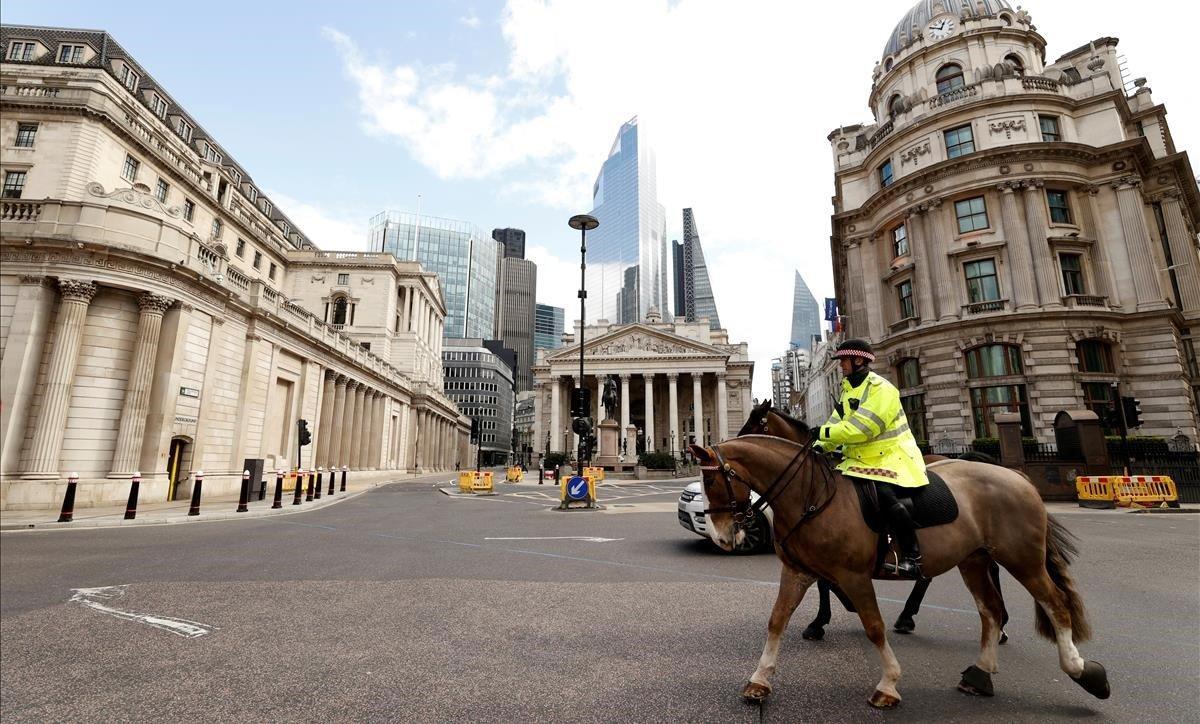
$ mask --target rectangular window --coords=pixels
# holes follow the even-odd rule
[[[984,259],[965,263],[964,268],[968,293],[968,302],[972,304],[1000,299],[994,259]]]
[[[270,280],[274,280],[276,275],[277,265],[272,262],[269,266],[268,276]]]
[[[917,441],[927,441],[924,401],[924,395],[911,395],[900,398],[910,430]]]
[[[947,158],[952,159],[975,151],[972,130],[970,124],[945,131],[944,134],[947,151]]]
[[[1007,385],[1003,386],[971,388],[970,392],[976,437],[996,437],[998,433],[994,420],[994,414],[1016,412],[1021,415],[1022,436],[1032,436],[1025,385]]]
[[[1103,423],[1110,419],[1109,414],[1113,409],[1115,395],[1112,383],[1106,382],[1083,382],[1082,386],[1085,403],[1085,407],[1097,414],[1106,433],[1119,434],[1119,430],[1111,430]]]
[[[240,258],[244,258],[246,244],[244,240],[239,237],[236,241],[235,252],[236,256]]]
[[[168,105],[166,101],[161,96],[156,93],[152,93],[150,107],[152,111],[161,118],[166,118]]]
[[[5,174],[3,189],[3,198],[21,198],[26,177],[26,172],[22,171],[10,171]]]
[[[217,164],[221,163],[223,156],[217,151],[216,147],[205,141],[203,145],[204,151],[203,155],[206,160],[212,163]]]
[[[899,257],[909,255],[909,245],[907,239],[906,225],[902,224],[893,229],[892,233],[893,239],[893,245],[894,257]]]
[[[193,219],[195,206],[191,200],[185,198],[183,208],[183,215],[186,221],[191,222]]]
[[[60,63],[69,63],[74,64],[82,61],[84,46],[80,45],[61,45],[58,61]]]
[[[269,217],[271,214],[273,208],[270,202],[266,199],[262,199],[260,206],[263,213]]]
[[[22,42],[18,41],[12,43],[10,47],[10,51],[8,56],[9,60],[14,60],[27,61],[31,60],[35,47],[34,42]]]
[[[886,187],[892,184],[893,180],[893,168],[891,160],[889,160],[879,167],[879,174],[881,187]]]
[[[1081,295],[1085,293],[1083,280],[1081,254],[1060,254],[1059,258],[1064,290],[1065,295]]]
[[[337,276],[337,285],[349,285],[349,273],[339,273]]]
[[[899,304],[900,320],[915,318],[914,302],[912,296],[912,281],[906,280],[896,286]]]
[[[1073,224],[1071,212],[1068,201],[1067,192],[1060,190],[1047,190],[1047,199],[1052,223],[1065,224]]]
[[[123,72],[122,83],[130,90],[136,92],[138,84],[140,79],[139,75],[128,66],[123,66]]]
[[[1054,116],[1043,115],[1039,115],[1039,126],[1043,142],[1056,142],[1061,140],[1061,135],[1058,118]]]
[[[33,147],[38,127],[36,123],[31,124],[25,123],[19,124],[15,142],[15,147]]]
[[[989,225],[984,198],[980,196],[955,202],[955,210],[960,234],[988,228]]]
[[[211,238],[216,239],[220,239],[222,230],[222,221],[218,218],[214,218],[212,223],[211,230]]]
[[[140,162],[131,155],[127,154],[122,173],[122,177],[131,182],[136,182],[138,171],[140,167]]]
[[[251,186],[247,186],[247,195],[252,203],[257,201],[258,193],[256,189]]]
[[[161,203],[166,203],[169,191],[169,185],[161,179],[158,179],[155,192],[155,198]]]
[[[193,132],[193,127],[187,122],[181,118],[178,118],[176,124],[176,133],[186,142],[190,142]]]
[[[288,223],[280,221],[279,225],[285,238],[289,236],[290,232],[290,226]]]
[[[258,269],[261,267],[262,257],[262,253],[258,251],[255,251],[252,264],[253,268]]]

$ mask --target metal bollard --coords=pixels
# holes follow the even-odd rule
[[[198,470],[194,474],[194,483],[190,508],[188,514],[190,516],[196,516],[200,515],[200,506],[202,490],[203,472]]]
[[[132,520],[136,518],[136,512],[138,501],[141,478],[139,472],[134,472],[131,478],[131,485],[124,519],[128,520]]]
[[[331,467],[329,471],[329,485],[327,495],[331,497],[335,494],[335,484],[336,472],[335,468]]]
[[[310,502],[314,500],[313,481],[313,476],[310,470],[309,473],[305,498],[305,502]]]
[[[282,469],[278,469],[274,492],[272,509],[277,509],[282,508],[282,487],[283,477],[286,472]]]
[[[295,493],[293,503],[293,505],[301,505],[302,503],[304,480],[304,472],[302,469],[298,469],[296,473],[295,484]]]
[[[248,512],[248,502],[250,482],[250,472],[248,469],[243,472],[238,505],[236,512]]]
[[[78,474],[74,472],[68,474],[68,484],[63,504],[58,522],[71,522],[73,519],[73,511],[76,493],[76,489],[78,480]]]
[[[316,481],[314,499],[319,500],[322,496],[324,471],[323,467],[318,467]]]
[[[346,486],[348,466],[343,465],[342,472],[340,488],[340,492],[346,492]]]

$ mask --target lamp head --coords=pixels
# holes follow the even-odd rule
[[[595,217],[584,214],[576,215],[570,218],[568,223],[571,228],[585,231],[594,229],[599,226],[599,222]]]

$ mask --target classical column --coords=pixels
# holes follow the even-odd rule
[[[865,336],[869,329],[868,311],[865,299],[866,295],[864,281],[865,271],[862,260],[863,256],[861,242],[856,239],[848,242],[845,246],[847,262],[848,290],[848,297],[846,310],[849,321],[848,329],[854,336]]]
[[[925,208],[922,204],[911,208],[908,212],[906,224],[916,276],[917,316],[923,324],[936,320],[936,312],[933,306],[930,269],[930,257],[927,245],[923,217]]]
[[[1097,198],[1100,188],[1094,185],[1088,185],[1081,190],[1087,195],[1087,206],[1091,223],[1091,230],[1094,241],[1091,251],[1096,271],[1095,277],[1097,294],[1106,297],[1110,307],[1120,307],[1121,303],[1118,287],[1115,281],[1108,246],[1109,241],[1105,233],[1098,206]]]
[[[401,400],[398,404],[398,432],[396,456],[396,469],[402,471],[408,469],[408,463],[410,458],[408,444],[408,434],[410,422],[408,418],[410,406]]]
[[[1025,186],[1025,211],[1034,271],[1035,271],[1040,303],[1043,307],[1062,307],[1062,298],[1060,282],[1060,267],[1050,248],[1045,216],[1043,210],[1045,205],[1044,190],[1044,182],[1040,180],[1029,180]]]
[[[326,368],[323,375],[323,384],[320,414],[316,434],[315,464],[320,467],[329,467],[330,438],[336,393],[336,374],[333,370]]]
[[[1118,209],[1132,270],[1138,311],[1167,308],[1159,282],[1143,213],[1141,195],[1138,190],[1141,180],[1135,177],[1126,177],[1112,182],[1118,201]]]
[[[358,391],[362,385],[356,381],[350,380],[347,382],[342,422],[340,430],[341,438],[339,459],[334,463],[340,466],[354,467],[352,452],[354,448],[355,434],[354,430],[355,410],[355,402]]]
[[[947,259],[951,236],[947,230],[946,218],[947,210],[942,208],[944,199],[936,198],[927,202],[927,223],[928,231],[926,247],[931,267],[931,274],[938,310],[938,322],[958,319],[959,313],[956,290]]]
[[[22,275],[19,279],[19,286],[13,294],[13,305],[10,310],[11,322],[0,365],[0,427],[0,472],[6,476],[20,470],[20,454],[30,420],[29,412],[37,381],[55,303],[55,293],[47,278],[39,275]]]
[[[630,393],[629,389],[630,375],[627,373],[620,374],[621,392],[621,416],[620,421],[621,427],[620,436],[622,440],[625,439],[626,431],[630,423]]]
[[[714,437],[714,442],[719,442],[725,439],[729,435],[728,414],[726,375],[723,371],[717,374],[717,396],[718,428]]]
[[[596,387],[593,397],[595,408],[595,413],[593,418],[595,427],[603,420],[603,413],[602,398],[604,377],[601,375],[594,375]]]
[[[544,428],[543,416],[546,412],[544,408],[543,399],[544,392],[543,387],[543,382],[535,379],[533,382],[534,400],[534,414],[532,436],[532,449],[535,456],[539,453],[543,454],[550,451],[543,449],[544,441],[543,442]]]
[[[375,469],[381,469],[385,466],[381,462],[383,447],[383,433],[385,413],[384,396],[382,391],[375,390],[372,400],[372,421],[369,451],[369,467]]]
[[[1029,240],[1025,223],[1018,210],[1015,192],[1020,182],[1006,182],[997,186],[1001,199],[1001,218],[1008,254],[1008,267],[1011,284],[1011,295],[1014,310],[1034,309],[1038,306]]]
[[[427,436],[427,432],[425,422],[425,411],[420,408],[414,409],[415,419],[415,423],[413,429],[414,453],[414,465],[417,470],[423,470],[425,466],[425,458],[426,442],[424,438]]]
[[[335,378],[335,389],[331,415],[331,424],[328,430],[329,441],[326,451],[326,467],[339,467],[343,464],[342,455],[343,448],[342,443],[347,393],[347,385],[349,380],[345,375],[337,374]]]
[[[694,421],[696,444],[702,446],[706,446],[705,434],[705,430],[703,422],[703,404],[702,391],[703,373],[692,372],[693,390]]]
[[[550,452],[560,452],[561,430],[561,378],[552,373],[550,378],[551,392],[550,427]]]
[[[682,431],[680,427],[677,383],[678,373],[667,373],[668,387],[669,420],[671,440],[669,451],[674,455],[682,450],[681,443],[681,435]]]
[[[654,413],[653,396],[654,374],[644,374],[645,386],[645,448],[646,452],[654,452]]]
[[[353,423],[350,453],[350,466],[354,469],[365,469],[365,458],[363,442],[369,431],[369,425],[367,403],[371,391],[365,384],[359,386],[355,393]]]
[[[1179,290],[1184,313],[1192,313],[1200,311],[1200,271],[1197,267],[1200,257],[1197,256],[1195,235],[1189,231],[1181,210],[1180,193],[1177,189],[1171,189],[1162,199],[1161,208],[1166,227],[1167,234],[1176,280]]]
[[[61,297],[51,352],[47,367],[40,411],[30,447],[29,465],[22,478],[55,479],[59,477],[58,468],[75,369],[88,307],[98,289],[94,282],[61,278],[58,283]]]
[[[109,478],[128,478],[132,472],[137,472],[141,455],[153,372],[158,349],[159,336],[165,311],[174,303],[173,299],[146,292],[138,297],[139,318],[133,358],[129,374]]]

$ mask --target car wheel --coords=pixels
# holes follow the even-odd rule
[[[745,534],[742,543],[734,551],[739,554],[745,554],[756,553],[771,547],[771,532],[769,522],[763,514],[756,512],[751,520],[743,529]]]

